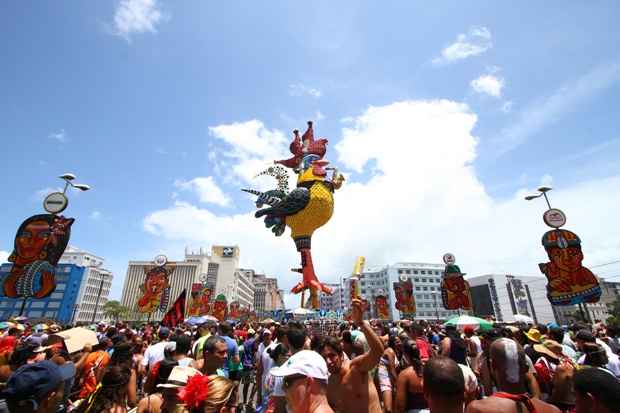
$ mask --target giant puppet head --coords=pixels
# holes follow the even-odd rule
[[[395,307],[403,314],[410,314],[415,313],[416,309],[413,294],[413,285],[410,279],[405,280],[407,281],[395,282],[393,286],[395,291],[396,301]]]
[[[555,229],[544,233],[542,242],[550,261],[549,263],[539,264],[540,269],[547,277],[549,282],[547,286],[548,296],[551,303],[557,305],[570,305],[585,302],[597,302],[601,294],[601,289],[598,280],[590,270],[581,265],[584,257],[581,248],[581,241],[575,233],[564,229]]]
[[[140,312],[145,313],[150,313],[156,310],[160,305],[167,292],[169,291],[169,277],[170,273],[165,266],[158,266],[148,269],[145,267],[146,276],[144,284],[141,288],[143,292],[143,296],[138,301],[137,305]]]
[[[6,278],[3,285],[4,292],[7,297],[29,297],[42,298],[51,294],[55,289],[55,267],[66,248],[70,237],[70,229],[75,219],[51,214],[41,214],[29,217],[19,226],[14,243],[14,249],[8,260],[13,263],[10,273]]]
[[[224,321],[226,317],[227,309],[227,300],[224,294],[220,294],[216,296],[215,301],[213,305],[213,316],[217,318],[220,321]]]

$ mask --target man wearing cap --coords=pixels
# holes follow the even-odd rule
[[[152,367],[155,363],[164,359],[165,355],[164,350],[170,334],[170,330],[166,327],[161,326],[159,330],[158,334],[160,341],[156,343],[151,345],[145,350],[141,365],[142,370],[143,374],[147,369],[153,368]]]
[[[50,360],[46,360],[37,363],[24,365],[14,372],[7,382],[2,394],[11,413],[52,413],[57,411],[63,399],[63,390],[65,381],[70,379],[74,373],[73,369],[68,366],[59,366]]]
[[[362,318],[363,311],[361,301],[354,298],[351,304],[352,309],[351,313],[352,321],[362,328],[360,329],[366,337],[370,348],[369,352],[360,355],[351,360],[344,360],[341,343],[332,337],[328,337],[320,348],[321,354],[326,362],[330,375],[328,385],[328,399],[333,409],[339,412],[359,412],[380,413],[382,410],[377,390],[369,373],[377,366],[384,352],[384,348],[380,338],[374,332],[369,323]]]
[[[587,343],[592,343],[599,344],[606,351],[608,362],[605,366],[605,368],[614,374],[616,378],[620,379],[620,358],[610,350],[608,346],[604,345],[601,341],[596,339],[594,335],[589,331],[584,329],[579,331],[578,332],[575,337],[576,339],[577,345],[580,351],[584,352],[584,345]],[[584,353],[578,360],[578,364],[584,364],[586,357]]]
[[[316,352],[309,350],[302,350],[291,356],[283,366],[271,370],[272,375],[278,377],[283,377],[283,387],[286,393],[287,405],[291,412],[296,413],[333,413],[327,398],[327,392],[328,370],[324,359]]]
[[[578,371],[574,377],[574,385],[576,396],[576,413],[616,413],[620,412],[620,382],[607,372],[594,368],[585,368]]]

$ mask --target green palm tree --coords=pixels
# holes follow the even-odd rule
[[[103,306],[104,314],[108,317],[118,322],[120,318],[124,318],[128,314],[129,310],[126,306],[121,305],[119,301],[115,300],[110,300]]]

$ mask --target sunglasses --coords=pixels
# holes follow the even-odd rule
[[[283,389],[286,390],[292,387],[293,383],[298,380],[300,379],[304,379],[308,376],[302,375],[291,375],[293,376],[288,376],[284,377],[283,382]]]

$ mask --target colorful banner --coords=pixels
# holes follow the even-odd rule
[[[386,320],[390,319],[390,313],[388,301],[387,297],[384,295],[380,295],[375,297],[375,303],[376,317],[379,319]]]
[[[445,268],[444,275],[441,284],[442,302],[445,309],[452,310],[462,309],[471,311],[472,307],[471,294],[469,284],[464,278],[459,267],[453,264],[448,264]]]
[[[225,320],[227,315],[227,298],[222,294],[218,294],[214,301],[212,315],[217,318],[220,322]]]
[[[237,320],[240,318],[241,314],[240,309],[240,305],[238,301],[234,301],[230,302],[229,307],[228,318],[231,319]]]
[[[169,276],[174,272],[174,267],[170,266],[162,266],[148,267],[144,266],[144,271],[146,275],[144,284],[141,289],[143,295],[138,299],[137,306],[138,311],[142,313],[151,313],[155,311],[159,308],[162,312],[166,307],[161,308],[164,302],[167,306],[167,302],[169,295],[169,290],[170,286],[169,281]]]
[[[550,262],[539,264],[540,271],[548,278],[547,291],[547,296],[552,305],[572,305],[582,303],[593,303],[599,301],[601,294],[601,288],[595,275],[587,268],[582,265],[584,257],[581,247],[580,238],[573,232],[563,229],[555,229],[544,233],[542,243],[549,257]]]
[[[201,316],[210,314],[211,310],[210,300],[211,294],[211,290],[206,286],[201,283],[193,283],[191,291],[191,299],[188,311],[188,316]]]
[[[70,237],[70,229],[75,219],[51,214],[42,214],[29,217],[19,226],[14,242],[14,249],[8,259],[13,265],[8,276],[4,279],[3,288],[5,296],[13,298],[24,297],[44,298],[50,295],[56,288],[55,275],[55,267],[66,248]]]
[[[408,279],[406,280],[393,283],[393,287],[395,292],[396,301],[395,306],[400,312],[404,316],[412,316],[416,312],[416,308],[415,299],[413,293],[413,285],[412,280]]]
[[[161,324],[169,328],[174,328],[179,324],[183,323],[185,318],[184,314],[186,302],[186,290],[183,291],[174,303],[172,307],[165,315],[162,320]]]

